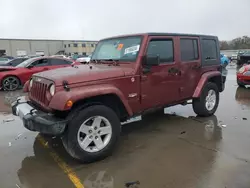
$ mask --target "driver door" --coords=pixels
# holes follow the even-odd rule
[[[179,68],[179,64],[177,60],[177,53],[175,53],[176,49],[177,39],[175,36],[164,36],[160,37],[149,37],[146,53],[145,56],[159,56],[160,60],[160,64],[156,66],[150,66],[150,71],[144,72],[142,69],[141,82],[141,95],[142,95],[141,99],[142,109],[154,108],[155,107],[168,105],[173,103],[178,100],[179,94],[179,90],[178,92],[180,81]]]
[[[26,72],[24,77],[26,81],[30,79],[33,74],[48,70],[49,70],[50,64],[49,60],[45,58],[41,59],[35,61],[31,63],[29,68],[26,69],[28,69],[27,72]]]

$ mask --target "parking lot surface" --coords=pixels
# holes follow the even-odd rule
[[[245,188],[250,187],[250,123],[250,89],[238,88],[235,78],[236,68],[229,66],[225,91],[220,96],[220,104],[215,116],[204,118],[195,117],[191,105],[183,106],[177,106],[165,109],[165,114],[160,112],[142,117],[143,120],[123,125],[120,143],[112,156],[102,161],[89,164],[82,164],[70,158],[64,150],[60,138],[47,138],[37,133],[26,130],[19,119],[11,115],[9,103],[22,94],[22,91],[8,93],[1,91],[0,118],[0,188],[53,188],[57,187],[64,188],[76,187],[93,188],[126,188],[126,183],[136,182],[138,188],[226,188]]]

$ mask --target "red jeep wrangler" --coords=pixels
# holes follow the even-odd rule
[[[225,79],[221,76],[220,55],[218,38],[214,36],[159,33],[148,33],[115,37],[101,40],[98,44],[92,56],[90,63],[85,65],[80,65],[34,74],[30,80],[25,84],[24,91],[29,92],[28,99],[22,97],[12,104],[13,114],[19,116],[23,121],[24,126],[29,130],[51,135],[60,135],[66,149],[71,156],[84,162],[96,161],[110,155],[120,135],[121,123],[134,116],[156,109],[181,104],[187,104],[188,100],[192,99],[192,103],[195,113],[201,116],[209,116],[215,113],[219,102],[219,92],[223,92]]]

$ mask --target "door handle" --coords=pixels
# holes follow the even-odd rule
[[[181,75],[181,71],[179,69],[175,68],[171,68],[168,70],[168,74],[171,75]]]

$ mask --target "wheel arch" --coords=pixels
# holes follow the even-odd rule
[[[22,85],[22,81],[21,80],[17,75],[10,74],[8,75],[4,75],[2,78],[0,84],[1,82],[1,88],[3,88],[3,80],[7,78],[8,77],[16,77],[18,80],[20,85]]]
[[[77,88],[73,89],[69,92],[62,90],[55,94],[49,104],[49,108],[57,110],[60,111],[70,111],[73,109],[84,107],[87,105],[92,104],[103,104],[111,108],[117,113],[119,113],[119,117],[127,116],[131,116],[133,112],[132,111],[127,100],[121,91],[117,88],[113,86],[107,85],[97,85],[95,86],[90,86],[79,88]],[[73,106],[69,107],[65,106],[66,102],[70,100],[73,102]]]
[[[87,98],[76,101],[72,107],[73,112],[74,111],[83,109],[92,105],[102,105],[106,106],[110,108],[116,113],[120,120],[122,120],[126,119],[129,115],[123,103],[119,97],[115,94],[111,93],[110,94],[100,95]]]
[[[194,92],[192,97],[195,98],[199,98],[200,94],[201,94],[202,90],[206,84],[207,82],[211,82],[216,84],[219,90],[219,92],[222,92],[224,88],[223,86],[223,82],[222,75],[219,71],[211,71],[213,72],[208,72],[203,74]]]

